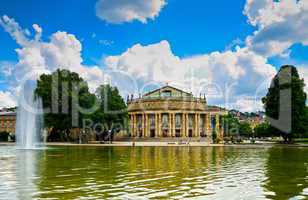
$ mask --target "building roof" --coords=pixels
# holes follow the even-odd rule
[[[182,90],[169,85],[165,85],[167,86],[164,86],[149,92],[144,94],[143,96],[145,97],[157,92],[161,92],[167,90],[175,90],[179,92],[179,93],[183,93],[189,96],[194,96],[190,93]]]
[[[0,112],[0,116],[15,116],[16,114],[16,112]]]

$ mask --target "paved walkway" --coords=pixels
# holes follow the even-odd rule
[[[308,145],[306,144],[284,144],[268,143],[246,144],[211,144],[207,142],[191,142],[187,143],[183,142],[184,143],[174,142],[156,142],[158,141],[153,142],[149,141],[145,142],[138,141],[134,142],[128,141],[116,141],[111,144],[107,143],[103,144],[98,143],[82,144],[73,143],[61,142],[49,142],[45,144],[48,146],[103,146],[150,146],[179,146],[184,147],[191,146],[216,147],[241,147],[245,148],[264,147],[278,146],[285,147],[308,147]],[[15,143],[9,142],[0,142],[0,145],[7,145],[11,146],[15,145]]]
[[[107,143],[103,144],[98,143],[82,144],[73,143],[61,142],[49,142],[45,144],[48,146],[150,146],[179,146],[184,147],[191,146],[216,147],[228,146],[239,147],[265,147],[272,146],[272,144],[211,144],[207,142],[188,142],[190,143],[184,142],[181,143],[177,142],[156,142],[158,141],[153,142],[147,141],[148,142],[135,141],[137,142],[125,141],[116,141],[111,144]],[[14,143],[4,142],[0,142],[0,145],[9,145],[11,146],[16,144]]]
[[[222,144],[210,144],[206,142],[192,142],[188,143],[168,142],[139,142],[141,141],[135,142],[122,142],[116,141],[111,144],[107,143],[103,144],[98,143],[88,144],[82,144],[64,143],[47,143],[47,145],[54,146],[68,145],[69,146],[225,146]]]

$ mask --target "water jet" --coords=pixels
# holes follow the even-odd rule
[[[42,107],[42,102],[41,98],[35,95],[36,83],[31,82],[27,82],[24,86],[21,92],[18,104],[17,114],[16,127],[16,144],[18,149],[36,149],[42,147],[43,143],[41,143],[42,139],[43,122]]]

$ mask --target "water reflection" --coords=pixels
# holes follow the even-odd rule
[[[1,147],[0,150],[0,199],[21,199],[25,200],[32,199],[37,191],[36,181],[37,177],[38,159],[41,152],[37,151],[27,150],[17,150],[12,147]]]
[[[66,147],[41,151],[30,151],[22,152],[11,149],[0,147],[0,199],[192,199],[287,199],[293,197],[303,198],[307,197],[307,157],[308,149],[292,148],[263,148],[197,147]]]
[[[265,184],[265,188],[266,188],[270,191],[267,196],[267,198],[280,200],[281,199],[308,199],[308,153],[307,148],[276,148],[269,150],[269,156],[267,162],[267,170],[266,174],[268,178]]]
[[[213,199],[218,199],[229,197],[229,199],[241,197],[262,197],[262,183],[265,179],[264,170],[267,149],[255,149],[227,148],[219,147],[215,148],[195,147],[140,147],[132,148],[128,147],[106,148],[88,148],[78,147],[76,148],[65,148],[60,150],[48,151],[46,156],[45,167],[40,170],[40,176],[45,178],[38,185],[40,191],[37,197],[42,198],[53,198],[74,199],[78,198],[117,199],[134,199],[138,198],[169,199],[179,199],[197,197],[207,197]],[[249,191],[244,187],[250,187]]]

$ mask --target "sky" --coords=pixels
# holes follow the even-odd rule
[[[189,1],[171,0],[89,0],[44,1],[36,0],[21,1],[16,0],[2,0],[0,9],[0,108],[13,106],[17,104],[19,94],[25,79],[37,79],[42,73],[51,73],[59,68],[67,69],[77,72],[87,81],[92,92],[101,84],[108,83],[119,88],[124,99],[129,94],[137,94],[168,84],[193,93],[197,96],[205,94],[209,104],[250,112],[264,109],[260,99],[265,95],[271,80],[281,65],[290,64],[297,66],[301,77],[308,81],[308,10],[308,2],[303,0],[263,0],[213,1],[193,0]]]

